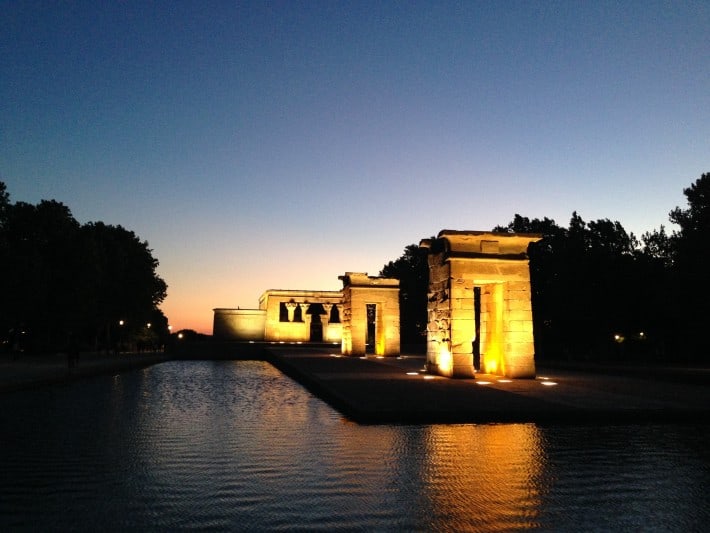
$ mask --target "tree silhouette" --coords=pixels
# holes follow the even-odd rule
[[[5,348],[36,351],[55,351],[79,344],[96,349],[114,347],[116,340],[111,334],[121,319],[126,324],[145,324],[153,317],[159,303],[165,298],[167,285],[155,272],[158,264],[146,242],[141,242],[135,234],[119,226],[111,226],[100,222],[81,225],[74,219],[69,208],[59,202],[43,200],[37,205],[20,202],[11,205],[4,183],[0,183],[0,332]]]
[[[380,270],[380,275],[400,280],[400,339],[403,344],[424,344],[426,340],[427,314],[428,269],[427,252],[414,243],[405,247],[403,255],[394,261],[390,261]]]
[[[708,252],[710,248],[710,173],[703,173],[700,178],[683,191],[689,205],[686,209],[676,208],[669,213],[669,220],[681,228],[670,236],[670,247],[672,251],[672,281],[675,297],[677,315],[671,325],[677,333],[676,345],[687,359],[710,361],[704,330],[707,326],[710,315],[708,304],[710,300],[710,288],[708,284],[707,266]]]

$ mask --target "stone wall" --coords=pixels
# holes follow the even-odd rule
[[[535,373],[529,267],[526,251],[529,243],[540,239],[539,235],[481,232],[460,232],[443,230],[435,240],[423,240],[420,245],[429,250],[429,273],[427,348],[427,368],[430,372],[450,377],[473,377],[476,370],[473,363],[473,343],[476,338],[475,288],[480,288],[480,344],[482,372],[517,378],[533,378]]]
[[[214,310],[213,327],[213,335],[216,339],[227,340],[264,341],[264,329],[266,318],[266,312],[263,310],[249,309],[236,309],[218,308]]]
[[[348,273],[339,277],[343,282],[342,343],[341,350],[344,355],[362,356],[367,354],[368,324],[367,305],[375,306],[374,331],[371,350],[374,355],[383,356],[399,356],[400,346],[399,280],[389,278],[371,277],[364,273]]]

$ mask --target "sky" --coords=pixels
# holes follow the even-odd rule
[[[158,273],[169,285],[163,308],[174,330],[188,328],[211,334],[214,307],[256,308],[260,294],[267,289],[341,289],[338,277],[347,271],[376,274],[407,247],[444,229],[485,230],[510,222],[516,213],[532,218],[550,217],[565,228],[574,210],[585,220],[613,219],[638,236],[668,223],[669,210],[686,204],[683,190],[710,169],[710,1],[521,1],[248,2],[172,1],[0,1],[0,175],[13,201],[57,200],[68,206],[78,222],[101,221],[130,229],[148,243],[159,263]]]

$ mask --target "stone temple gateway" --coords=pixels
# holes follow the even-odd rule
[[[530,275],[527,251],[528,245],[541,239],[541,235],[471,231],[441,230],[436,238],[421,240],[420,247],[428,251],[429,278],[426,370],[430,373],[456,378],[472,378],[478,372],[514,378],[535,378],[535,370]],[[369,276],[365,273],[347,272],[338,278],[343,282],[343,291],[267,290],[259,300],[259,309],[214,308],[213,337],[224,340],[279,342],[323,342],[341,345],[341,354],[359,357],[368,353],[379,356],[398,356],[400,351],[399,280]]]
[[[528,245],[541,239],[541,235],[442,230],[435,239],[422,240],[419,246],[428,250],[429,275],[427,345],[427,370],[432,373],[453,377],[473,377],[476,370],[474,366],[474,341],[478,340],[481,372],[515,378],[535,378],[535,369],[530,279],[527,251]]]

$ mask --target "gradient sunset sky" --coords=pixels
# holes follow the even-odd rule
[[[162,308],[173,326],[212,333],[212,307],[254,307],[266,288],[340,289],[337,276],[346,271],[377,273],[385,263],[400,256],[404,247],[445,229],[489,230],[516,215],[552,218],[565,227],[575,209],[585,220],[614,219],[638,236],[667,223],[669,210],[686,204],[682,190],[710,169],[710,1],[645,1],[453,2],[207,2],[48,2],[0,1],[0,177],[14,201],[58,200],[66,204],[80,222],[97,221],[122,225],[149,242],[170,292]]]

